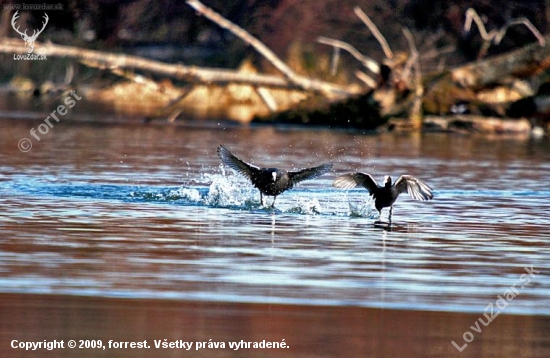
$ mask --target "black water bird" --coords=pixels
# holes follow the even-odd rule
[[[374,200],[375,206],[380,214],[383,208],[390,207],[389,220],[391,224],[393,205],[400,193],[408,193],[413,199],[421,201],[429,200],[433,198],[433,191],[429,186],[420,180],[410,175],[402,175],[397,179],[393,185],[390,177],[385,175],[384,186],[379,186],[371,175],[365,173],[357,172],[344,175],[334,179],[333,186],[337,188],[348,189],[353,188],[357,186],[361,186],[367,189]]]
[[[332,168],[333,163],[326,163],[316,167],[308,168],[296,171],[290,171],[274,168],[261,168],[245,162],[235,156],[226,148],[222,144],[217,148],[217,152],[223,164],[233,169],[243,176],[249,179],[252,183],[260,192],[260,200],[263,205],[263,195],[274,197],[272,207],[277,196],[285,191],[294,187],[299,182],[315,178],[324,174]]]

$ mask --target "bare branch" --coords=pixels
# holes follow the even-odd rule
[[[336,47],[334,47],[333,50],[333,54],[331,60],[330,72],[332,76],[335,76],[336,74],[339,61],[340,57],[340,48]]]
[[[356,71],[355,74],[357,78],[365,83],[369,88],[373,89],[377,87],[377,82],[369,76],[363,72],[361,71]]]
[[[181,88],[180,89],[180,94],[176,97],[171,99],[169,103],[162,108],[158,109],[154,113],[151,117],[164,117],[168,112],[167,119],[168,122],[174,122],[177,118],[184,110],[180,103],[192,92],[193,86],[188,84]],[[157,90],[161,91],[160,86]]]
[[[263,87],[254,87],[254,88],[256,92],[259,96],[270,112],[275,112],[278,110],[278,106],[276,101],[269,90],[267,88]]]
[[[354,10],[355,14],[361,19],[370,30],[380,44],[385,55],[388,59],[393,59],[393,53],[384,37],[373,22],[370,19],[359,7],[355,7]]]
[[[492,41],[494,35],[489,36],[489,34],[487,31],[483,22],[477,13],[474,8],[469,8],[466,12],[465,16],[466,16],[464,27],[465,32],[470,32],[472,23],[472,19],[476,24],[481,36],[484,41]]]
[[[268,48],[260,41],[242,28],[226,19],[216,12],[203,4],[197,0],[187,0],[187,4],[194,8],[198,12],[221,27],[231,32],[245,42],[251,45],[255,49],[271,63],[286,77],[291,78],[295,76],[294,71],[291,69]]]
[[[472,21],[476,23],[481,36],[484,42],[479,52],[478,58],[483,58],[487,52],[492,42],[493,43],[498,46],[506,33],[508,28],[514,25],[522,24],[528,28],[538,40],[540,46],[545,46],[545,39],[532,23],[527,18],[521,18],[509,20],[504,26],[497,30],[492,30],[488,33],[483,22],[477,13],[474,8],[469,8],[466,12],[466,17],[464,26],[464,30],[468,33],[471,29]]]
[[[414,66],[414,76],[415,96],[409,110],[409,116],[413,124],[418,128],[420,128],[422,124],[422,103],[424,91],[419,60],[419,54],[416,47],[413,35],[408,28],[404,28],[403,33],[407,40],[411,55],[407,61],[403,74],[408,76],[408,75]]]
[[[380,67],[378,63],[374,60],[362,54],[354,47],[352,45],[342,41],[329,38],[325,37],[318,37],[317,42],[345,50],[358,60],[361,64],[372,72],[376,74],[380,73]]]
[[[187,0],[187,4],[209,19],[223,28],[231,32],[242,40],[254,47],[257,51],[276,67],[287,79],[301,89],[308,91],[312,90],[323,93],[326,97],[340,97],[345,96],[349,93],[341,88],[330,83],[310,80],[297,74],[281,60],[266,46],[263,43],[240,27],[224,18],[220,15],[197,0]]]
[[[421,56],[420,56],[422,60],[426,61],[443,55],[451,53],[455,51],[456,51],[456,47],[453,45],[449,45],[438,49],[434,49],[423,52]]]
[[[523,18],[514,19],[502,27],[495,37],[494,41],[497,46],[505,35],[508,28],[514,25],[523,25],[527,27],[537,39],[537,40],[541,46],[545,46],[545,40],[543,36],[533,24],[527,19],[522,17]]]
[[[173,123],[177,118],[184,110],[181,108],[174,110],[172,113],[167,116],[167,120],[169,123]]]
[[[411,55],[408,59],[405,65],[403,73],[405,77],[409,77],[412,68],[414,67],[415,71],[415,76],[416,80],[420,80],[419,52],[417,51],[413,35],[407,28],[403,28],[403,33],[407,40]]]

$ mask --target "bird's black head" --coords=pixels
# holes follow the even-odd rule
[[[385,176],[384,179],[384,187],[389,189],[390,188],[392,187],[392,181],[390,176]]]
[[[276,168],[266,168],[264,171],[267,177],[268,174],[269,176],[270,180],[273,184],[274,183],[280,180],[283,175],[284,171]]]

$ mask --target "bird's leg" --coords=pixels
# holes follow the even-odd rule
[[[390,206],[389,217],[389,223],[391,226],[391,220],[393,208],[393,206]]]
[[[276,197],[275,195],[271,206],[273,209],[274,207],[274,205]]]
[[[261,206],[264,206],[264,201],[262,192],[260,190],[260,202]]]
[[[379,224],[383,222],[382,219],[382,209],[378,209],[377,207],[377,211],[379,212],[379,220],[375,221],[375,224]]]

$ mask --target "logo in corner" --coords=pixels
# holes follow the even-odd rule
[[[34,49],[34,45],[37,38],[39,34],[43,32],[49,20],[48,14],[44,13],[45,22],[42,23],[43,25],[42,29],[37,32],[37,30],[33,30],[33,34],[30,36],[27,35],[27,29],[23,32],[19,31],[19,26],[16,27],[16,23],[18,16],[18,10],[13,15],[11,23],[14,30],[21,35],[22,38],[25,42],[25,46],[27,50],[27,55],[31,55]]]

